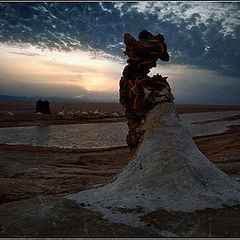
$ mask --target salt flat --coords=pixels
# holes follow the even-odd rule
[[[227,126],[232,125],[240,125],[240,119],[235,120],[231,121],[223,121],[215,122],[204,124],[193,124],[191,123],[198,122],[204,122],[210,120],[215,120],[227,117],[231,117],[240,114],[240,111],[226,111],[222,112],[209,112],[197,113],[183,114],[179,114],[180,118],[185,125],[188,130],[190,131],[192,136],[200,136],[213,134],[222,133],[226,131],[227,130]]]
[[[0,128],[0,144],[29,144],[33,146],[53,147],[76,148],[93,148],[119,146],[126,146],[126,138],[128,131],[128,127],[126,122],[111,122],[113,123],[95,122],[97,123],[76,124],[54,125],[40,125],[20,127],[14,127]],[[240,114],[240,111],[223,111],[221,112],[205,112],[199,113],[179,114],[180,118],[193,137],[222,133],[228,129],[227,126],[232,125],[240,125],[240,119],[236,118],[233,120],[223,121],[218,119],[235,116]],[[210,120],[219,120],[215,122],[203,123]]]
[[[204,121],[208,120],[219,119],[224,117],[228,117],[240,114],[240,111],[221,111],[219,112],[205,112],[195,113],[179,114],[181,120],[185,123],[189,123],[199,121]]]
[[[123,225],[107,222],[96,213],[91,212],[84,208],[74,205],[65,199],[57,197],[58,195],[74,193],[83,190],[91,189],[109,183],[125,166],[128,162],[129,152],[127,148],[118,149],[109,151],[90,152],[79,152],[69,149],[55,149],[25,146],[1,145],[0,150],[1,159],[0,170],[1,176],[0,187],[1,213],[0,224],[6,229],[0,233],[1,237],[12,236],[40,236],[48,230],[48,237],[59,236],[64,232],[65,236],[84,236],[101,236],[105,237],[114,236],[142,236],[152,236],[150,230],[154,228],[160,231],[153,236],[158,237],[164,235],[164,231],[180,236],[209,237],[209,226],[211,226],[211,236],[239,237],[239,207],[216,210],[208,209],[187,214],[176,212],[169,213],[162,210],[158,210],[141,218],[149,228],[143,230]],[[196,143],[201,152],[220,169],[230,176],[239,179],[240,168],[239,134],[240,128],[234,128],[234,134],[227,133],[219,137],[199,138]],[[186,123],[206,121],[237,115],[240,111],[217,112],[196,114],[180,114],[181,119]],[[202,127],[207,130],[210,124],[199,125],[192,123],[192,128]],[[83,223],[88,232],[82,232]],[[47,213],[45,205],[50,207]],[[231,125],[235,121],[229,121]],[[220,122],[210,123],[214,125]],[[56,223],[61,225],[56,227]],[[42,217],[39,221],[38,216]]]

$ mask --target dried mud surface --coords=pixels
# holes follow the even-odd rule
[[[170,212],[170,213],[160,209],[153,212],[142,217],[141,220],[154,227],[158,229],[167,230],[181,237],[239,237],[240,235],[239,222],[240,224],[240,205],[232,207],[227,207],[220,209],[207,209],[199,211],[195,211],[194,213]]]
[[[107,237],[162,237],[161,232],[169,233],[185,237],[240,237],[239,227],[240,223],[240,206],[226,207],[219,209],[206,209],[192,213],[168,212],[160,209],[140,217],[146,227],[145,229],[135,228],[121,224],[112,223],[105,220],[101,214],[90,211],[69,200],[58,197],[67,194],[98,187],[113,181],[115,177],[127,163],[130,152],[127,148],[102,149],[101,151],[93,151],[21,146],[0,145],[0,237]],[[193,138],[199,149],[218,167],[227,174],[240,182],[240,125],[231,125],[226,133]],[[142,209],[120,209],[124,212],[135,212]]]
[[[129,152],[127,148],[96,152],[81,152],[81,150],[61,149],[54,148],[49,151],[45,148],[22,146],[13,146],[1,145],[0,152],[1,157],[0,168],[0,203],[4,203],[34,197],[40,195],[62,195],[67,193],[71,193],[96,187],[108,183],[128,162],[128,158]]]
[[[117,236],[126,237],[153,237],[157,234],[150,233],[138,228],[127,226],[123,224],[112,223],[107,220],[102,218],[102,214],[98,213],[94,213],[80,206],[73,201],[61,198],[51,197],[37,197],[35,198],[21,201],[21,207],[15,203],[8,203],[0,206],[0,236],[3,237],[119,237]]]

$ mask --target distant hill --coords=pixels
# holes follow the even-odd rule
[[[68,98],[52,97],[48,97],[36,96],[34,97],[18,96],[0,95],[0,101],[20,101],[35,102],[39,99],[46,99],[51,102],[117,102],[111,99],[86,99]]]
[[[33,100],[33,98],[26,97],[22,96],[12,96],[4,95],[0,95],[0,101],[31,101],[35,101],[35,99]]]

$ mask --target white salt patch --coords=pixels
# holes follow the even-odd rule
[[[63,112],[58,112],[58,115],[62,116],[66,114]]]
[[[215,122],[202,125],[200,124],[185,124],[186,128],[190,131],[192,136],[201,136],[215,134],[222,133],[228,130],[227,126],[234,125],[240,125],[240,119],[237,119],[239,120],[229,121]]]
[[[74,114],[70,109],[70,112],[69,110],[67,114],[69,115],[73,115]]]
[[[40,112],[37,112],[36,115],[44,115]]]
[[[194,122],[203,122],[209,120],[213,120],[220,119],[225,117],[229,117],[240,114],[240,111],[225,111],[223,112],[217,112],[201,113],[181,114],[180,113],[180,118],[181,120],[184,124],[186,128],[190,131],[192,136],[200,136],[214,134],[222,133],[228,130],[227,126],[232,125],[240,125],[240,119],[232,121],[228,121],[214,122],[206,124],[200,125],[202,124],[191,124]]]

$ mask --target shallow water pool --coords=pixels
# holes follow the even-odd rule
[[[33,126],[27,127],[20,127],[0,128],[0,143],[7,144],[19,144],[37,146],[50,147],[75,148],[81,148],[85,149],[90,148],[102,148],[107,147],[122,146],[126,145],[126,138],[128,130],[126,122],[120,122],[116,123],[98,123],[82,124],[60,125]]]
[[[5,144],[19,144],[36,146],[49,147],[74,148],[86,149],[97,148],[103,148],[121,146],[126,146],[126,138],[128,131],[127,122],[115,122],[113,123],[97,123],[81,124],[59,125],[34,126],[28,127],[20,127],[0,128],[0,143]],[[180,117],[186,127],[190,132],[192,136],[200,136],[220,133],[226,131],[228,125],[240,125],[240,119],[233,121],[225,121],[215,122],[203,125],[199,124],[192,124],[192,122],[200,121],[204,121],[212,119],[218,119],[223,117],[232,116],[240,113],[239,111],[230,111],[228,112],[193,113],[191,114],[180,114]]]

